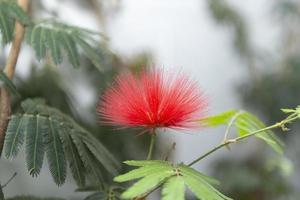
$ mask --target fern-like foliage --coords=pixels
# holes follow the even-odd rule
[[[0,31],[3,44],[6,44],[12,41],[14,33],[15,19],[26,25],[26,37],[27,43],[33,47],[38,60],[44,60],[47,54],[51,55],[54,64],[58,65],[63,62],[64,55],[66,55],[72,66],[79,67],[80,63],[80,56],[83,55],[87,57],[101,72],[104,68],[105,63],[107,63],[107,58],[112,58],[112,53],[108,51],[108,50],[102,42],[103,35],[89,30],[74,26],[71,26],[51,19],[49,20],[43,20],[38,23],[32,23],[26,13],[20,8],[14,0],[0,0]]]
[[[32,46],[35,52],[37,59],[42,60],[46,58],[47,52],[51,57],[55,65],[60,65],[63,61],[64,54],[66,54],[70,63],[76,68],[80,66],[80,53],[86,56],[99,70],[103,70],[103,54],[108,54],[108,49],[102,48],[104,44],[101,44],[102,35],[98,33],[85,29],[74,26],[72,26],[52,20],[45,20],[27,28],[26,37],[28,44]]]
[[[10,93],[18,97],[20,97],[20,96],[17,90],[15,85],[13,83],[6,75],[3,71],[0,71],[0,80],[4,83],[5,87],[9,90]]]
[[[84,186],[86,182],[86,177],[90,176],[97,184],[101,184],[102,178],[102,173],[100,169],[100,164],[110,173],[115,174],[118,167],[118,163],[109,152],[93,135],[76,123],[73,119],[54,108],[47,106],[43,100],[37,99],[29,99],[22,102],[21,105],[25,113],[20,113],[12,116],[7,129],[5,140],[4,149],[6,158],[14,158],[25,141],[25,146],[27,169],[32,176],[38,176],[43,164],[44,154],[46,156],[52,176],[56,184],[60,185],[64,183],[66,176],[66,167],[68,163],[73,176],[79,186]]]
[[[173,165],[169,162],[163,161],[153,160],[155,161],[126,161],[125,163],[130,166],[139,167],[125,174],[118,176],[114,179],[117,182],[122,182],[140,179],[139,181],[135,183],[120,196],[125,199],[130,199],[138,197],[144,197],[150,192],[158,188],[158,187],[162,187],[162,200],[184,200],[185,194],[185,186],[187,186],[195,195],[198,199],[205,200],[232,200],[218,191],[212,186],[218,184],[218,181],[199,172],[183,164]]]
[[[215,126],[224,125],[228,125],[227,130],[229,131],[232,126],[234,126],[238,135],[239,136],[243,136],[251,133],[260,129],[262,129],[266,127],[264,123],[256,117],[250,113],[245,111],[231,110],[220,114],[200,120],[202,121],[199,122],[204,126],[215,127]],[[282,154],[283,152],[283,143],[271,130],[267,130],[255,135],[257,138],[261,139],[271,146],[276,153]]]
[[[52,197],[45,198],[41,198],[33,196],[17,196],[15,197],[7,198],[7,200],[65,200],[61,198],[50,198]]]
[[[30,19],[22,9],[22,8],[17,5],[15,1],[11,0],[0,0],[0,31],[2,36],[2,40],[3,44],[6,44],[12,41],[13,36],[14,32],[15,20],[17,20],[26,25],[30,24]]]

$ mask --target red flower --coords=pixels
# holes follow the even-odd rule
[[[102,118],[103,123],[123,127],[143,127],[151,129],[156,128],[193,128],[198,127],[197,120],[203,117],[207,104],[206,100],[203,96],[196,83],[190,80],[185,76],[181,74],[165,74],[163,70],[151,69],[153,70],[145,71],[136,76],[131,73],[123,73],[117,77],[114,85],[105,92],[98,105],[97,112]]]

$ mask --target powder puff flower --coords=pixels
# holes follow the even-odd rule
[[[160,69],[152,69],[148,70],[145,70],[137,75],[127,72],[122,74],[117,77],[114,84],[109,88],[105,92],[98,103],[97,112],[101,117],[104,124],[127,128],[132,127],[142,127],[147,130],[159,128],[173,128],[178,129],[195,128],[199,126],[198,120],[203,117],[205,113],[207,105],[207,102],[196,83],[180,73],[176,74],[168,73]]]

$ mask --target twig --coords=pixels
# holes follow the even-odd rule
[[[15,33],[14,38],[12,42],[12,46],[9,53],[6,64],[4,68],[4,72],[10,80],[14,77],[15,69],[19,54],[22,42],[24,37],[25,31],[25,27],[20,22],[16,21],[15,26]],[[2,153],[5,135],[5,132],[8,124],[10,113],[11,115],[11,106],[10,95],[8,91],[4,86],[0,90],[0,98],[1,96],[0,103],[0,156]],[[28,11],[29,5],[29,0],[18,0],[18,5],[26,12]]]
[[[285,126],[286,124],[290,123],[295,120],[299,118],[297,114],[294,114],[279,122],[275,124],[256,131],[251,132],[248,134],[238,137],[234,139],[224,141],[223,143],[215,147],[198,158],[188,164],[188,166],[192,166],[216,151],[233,143],[237,143],[237,142],[245,139],[265,131],[277,128],[281,128],[284,132],[285,131],[287,130]]]
[[[147,156],[147,160],[151,160],[152,159],[152,155],[153,153],[154,147],[156,140],[156,133],[154,128],[151,134],[151,139],[149,147],[148,155]]]
[[[166,161],[168,161],[169,157],[172,152],[173,151],[174,151],[176,146],[176,142],[173,142],[172,146],[171,147],[168,151],[164,159]]]
[[[226,129],[224,136],[223,142],[225,142],[227,139],[230,132],[231,128],[232,127],[234,123],[237,119],[243,112],[244,111],[240,111],[236,113],[231,119]]]
[[[1,186],[2,190],[4,188],[16,177],[17,173],[16,171],[12,176],[5,184]]]

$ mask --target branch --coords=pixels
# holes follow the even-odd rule
[[[295,120],[299,118],[297,114],[293,114],[288,117],[280,122],[276,123],[272,125],[256,131],[251,132],[248,134],[234,138],[235,139],[226,140],[222,143],[219,145],[215,147],[198,158],[188,164],[188,166],[191,166],[197,163],[211,154],[224,147],[228,146],[229,144],[236,143],[240,141],[258,134],[265,131],[277,128],[282,128],[282,130],[287,130],[285,126],[286,124],[290,123]]]
[[[16,177],[17,173],[15,172],[12,176],[5,184],[1,186],[2,190],[4,188]]]
[[[147,156],[147,160],[151,160],[152,159],[152,155],[153,153],[154,147],[156,140],[156,134],[155,129],[150,133],[151,135],[151,139],[149,147],[148,155]]]
[[[16,21],[15,26],[14,38],[12,42],[12,46],[9,53],[6,64],[4,68],[4,72],[11,81],[14,75],[16,65],[21,47],[25,32],[25,27],[20,22]],[[0,155],[1,155],[3,148],[4,141],[6,128],[7,128],[9,117],[11,113],[11,106],[10,95],[8,91],[4,86],[0,90],[0,98],[1,96],[0,103]],[[18,5],[22,8],[23,8],[25,12],[27,12],[29,8],[29,0],[18,0]]]

